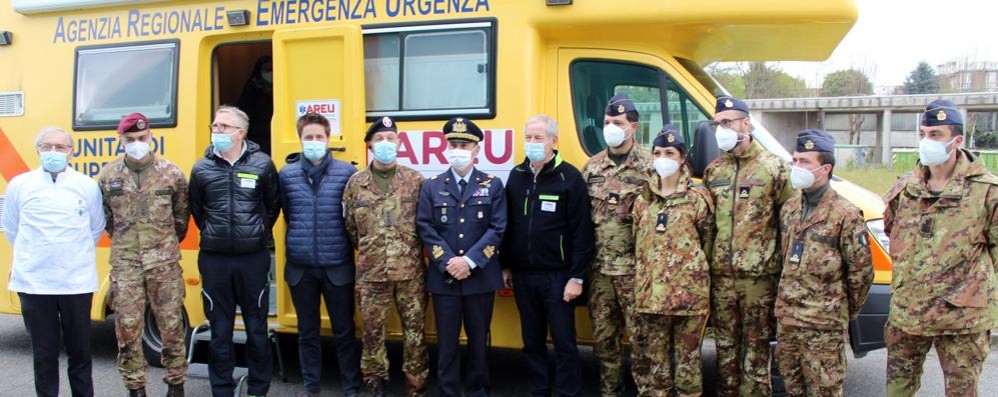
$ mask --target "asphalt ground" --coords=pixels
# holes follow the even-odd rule
[[[20,316],[0,315],[0,396],[32,396],[34,392],[30,343]],[[94,322],[92,340],[95,395],[100,396],[124,396],[126,393],[115,364],[116,346],[113,322]],[[845,396],[884,396],[886,351],[882,349],[870,353],[865,357],[857,359],[848,353],[848,372],[845,385]],[[494,349],[490,355],[494,396],[529,396],[522,356],[518,350]],[[275,375],[270,391],[270,396],[293,396],[300,388],[300,375],[298,370],[296,341],[293,336],[283,336],[280,343],[288,369],[288,382],[283,382]],[[926,360],[919,396],[944,396],[944,387],[941,370],[935,352],[930,352]],[[590,348],[582,346],[580,355],[582,362],[584,396],[598,396],[596,360]],[[985,363],[979,390],[981,396],[998,396],[998,353],[992,352]],[[401,345],[390,342],[388,351],[392,365],[390,371],[392,378],[388,391],[394,396],[401,396],[404,389],[401,370]],[[715,360],[713,341],[708,338],[704,344],[704,373],[705,395],[714,396],[715,374],[714,370]],[[323,382],[323,396],[341,396],[338,387],[338,377],[335,372],[335,358],[329,352],[324,357]],[[161,381],[162,369],[150,367],[147,390],[151,396],[165,396],[165,387]],[[208,381],[201,379],[189,379],[186,387],[187,397],[211,396]],[[70,395],[65,373],[65,356],[61,360],[61,395]],[[323,339],[323,351],[334,352],[332,339]],[[627,396],[635,395],[633,384],[628,384]],[[437,393],[431,376],[430,397]],[[435,360],[435,351],[431,348],[431,363]],[[431,374],[435,369],[431,364]]]

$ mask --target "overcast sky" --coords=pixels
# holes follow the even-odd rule
[[[867,72],[875,86],[900,85],[921,60],[925,60],[935,69],[942,63],[969,57],[970,61],[998,61],[998,0],[856,0],[859,11],[858,21],[826,62],[781,62],[777,65],[783,70],[806,80],[810,87],[819,87],[825,74],[841,69],[856,68]]]

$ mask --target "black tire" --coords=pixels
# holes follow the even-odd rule
[[[147,304],[144,317],[144,324],[142,340],[142,345],[144,356],[149,366],[158,368],[162,368],[162,338],[157,325],[155,317],[149,305]],[[181,310],[185,332],[184,342],[185,346],[189,346],[191,331],[189,320],[186,310]]]

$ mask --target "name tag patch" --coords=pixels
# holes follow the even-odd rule
[[[541,210],[547,212],[555,212],[556,210],[556,202],[546,201],[542,201],[541,206]]]
[[[245,178],[241,178],[240,181],[240,187],[242,188],[251,189],[255,189],[256,185],[256,179]]]

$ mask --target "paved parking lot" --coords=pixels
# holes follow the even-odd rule
[[[0,315],[0,366],[3,370],[3,395],[18,396],[33,396],[33,387],[30,344],[19,316]],[[96,396],[113,396],[126,395],[115,367],[115,342],[113,322],[95,323],[92,339],[94,358],[94,378]],[[853,359],[849,353],[849,367],[845,391],[846,396],[884,396],[886,351],[880,350],[860,359]],[[495,396],[529,396],[520,353],[512,350],[496,350],[492,352],[493,391]],[[294,337],[284,337],[282,343],[289,369],[289,383],[282,382],[275,377],[270,396],[292,396],[299,388],[296,348]],[[942,374],[936,356],[930,352],[922,381],[923,387],[918,396],[943,396]],[[584,347],[582,355],[586,396],[597,396],[597,370],[591,349]],[[992,352],[986,363],[982,378],[981,395],[995,395],[988,391],[998,390],[998,353]],[[394,395],[401,395],[403,388],[400,364],[401,351],[399,344],[391,344],[389,350],[393,365],[392,370],[393,380],[389,390]],[[340,396],[337,387],[337,377],[333,375],[335,360],[327,354],[324,361],[323,396]],[[713,369],[715,357],[712,341],[708,340],[704,348],[704,356],[706,395],[713,395],[714,374]],[[198,397],[211,395],[207,380],[193,379],[187,382],[187,396]],[[150,372],[149,395],[163,395],[166,391],[160,380],[162,369],[152,368]],[[332,351],[332,340],[324,340],[324,351]],[[62,394],[69,395],[63,369]],[[431,348],[431,361],[435,358]],[[632,385],[629,395],[634,395]],[[65,369],[65,358],[61,362]]]

